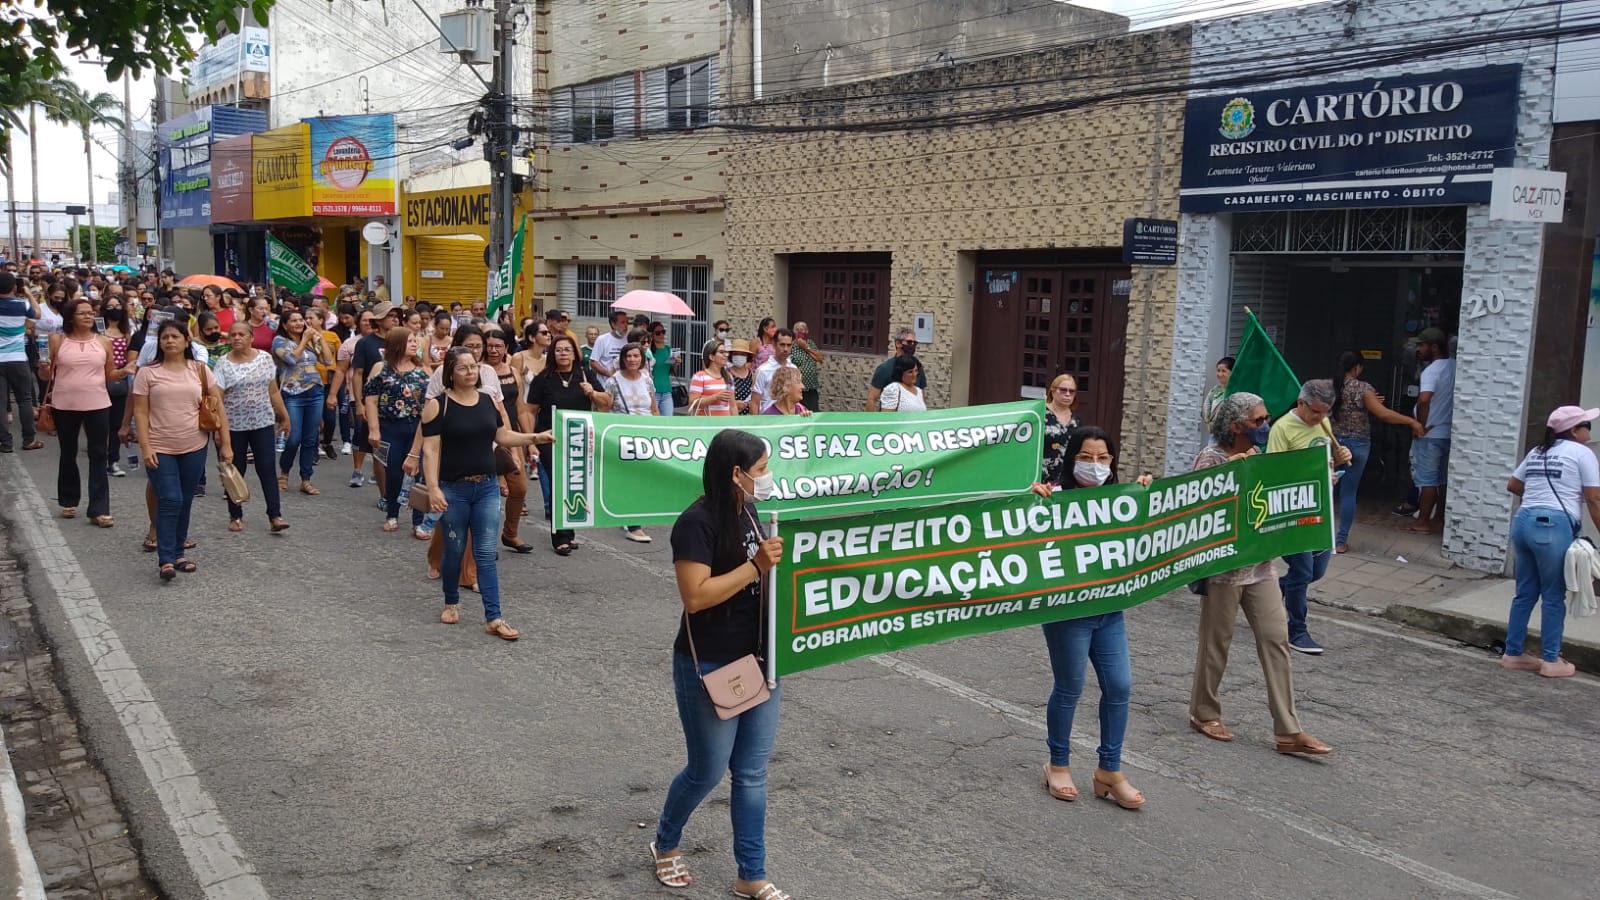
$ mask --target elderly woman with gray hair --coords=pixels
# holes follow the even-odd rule
[[[1197,656],[1190,705],[1190,728],[1214,740],[1228,742],[1234,738],[1222,721],[1218,689],[1226,668],[1237,612],[1242,607],[1254,636],[1266,686],[1275,735],[1275,748],[1279,753],[1321,755],[1332,749],[1301,729],[1295,708],[1287,620],[1274,562],[1270,560],[1208,577],[1202,597]],[[1261,397],[1240,391],[1219,402],[1210,429],[1210,441],[1197,457],[1194,470],[1226,464],[1256,454],[1258,445],[1266,443],[1271,431],[1270,418]]]

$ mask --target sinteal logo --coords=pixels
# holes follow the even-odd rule
[[[588,417],[580,414],[568,414],[564,419],[561,451],[564,456],[565,467],[561,500],[569,526],[589,523],[591,517],[591,499],[593,468],[592,437],[591,423]]]
[[[1250,524],[1259,532],[1279,523],[1291,524],[1308,515],[1320,516],[1322,511],[1317,482],[1310,481],[1269,487],[1262,483],[1257,483],[1247,496],[1250,510]]]
[[[1222,110],[1219,131],[1224,137],[1234,140],[1242,139],[1255,131],[1255,115],[1253,105],[1247,98],[1238,97],[1229,101]]]

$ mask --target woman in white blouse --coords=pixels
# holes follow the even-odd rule
[[[658,414],[652,378],[646,370],[643,344],[631,341],[619,351],[617,372],[606,383],[607,391],[614,399],[612,411],[630,415],[653,416]],[[638,526],[625,527],[625,533],[629,540],[641,543],[649,543],[652,539]]]
[[[879,398],[879,411],[890,412],[914,412],[927,410],[925,399],[925,392],[917,387],[920,364],[915,356],[907,354],[897,357],[893,362],[891,381],[882,391]]]

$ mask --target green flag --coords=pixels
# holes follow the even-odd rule
[[[278,240],[269,233],[265,236],[269,267],[269,277],[273,282],[298,294],[310,293],[320,280],[314,269],[290,247]]]
[[[487,316],[491,322],[497,320],[501,310],[513,307],[515,288],[520,275],[527,217],[523,217],[512,242],[498,271],[492,298],[487,309]]]
[[[1242,392],[1254,393],[1262,398],[1269,414],[1276,418],[1291,409],[1296,403],[1301,386],[1299,380],[1272,342],[1253,313],[1247,310],[1246,314],[1248,318],[1227,387],[1227,394]]]

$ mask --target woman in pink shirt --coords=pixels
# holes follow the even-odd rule
[[[195,572],[197,564],[180,555],[187,539],[193,498],[205,466],[208,435],[199,428],[199,409],[203,391],[214,396],[221,411],[221,392],[203,362],[192,359],[188,330],[174,320],[163,322],[157,334],[158,350],[154,363],[138,369],[132,390],[135,421],[140,451],[157,499],[156,534],[160,579],[169,581],[179,572]],[[232,462],[232,449],[225,413],[221,413],[217,455],[221,462]]]
[[[106,384],[128,374],[115,366],[110,341],[95,332],[95,309],[87,298],[70,301],[65,308],[63,331],[49,336],[49,362],[41,364],[40,378],[51,383],[50,402],[55,418],[60,449],[56,495],[64,518],[74,518],[82,494],[78,460],[80,430],[84,432],[88,445],[89,471],[88,517],[98,526],[108,528],[114,524],[109,511],[108,451],[111,401]]]
[[[722,340],[714,339],[704,345],[702,357],[704,367],[692,377],[689,389],[689,415],[729,415],[733,414],[734,393],[725,373],[728,360],[726,344]]]

